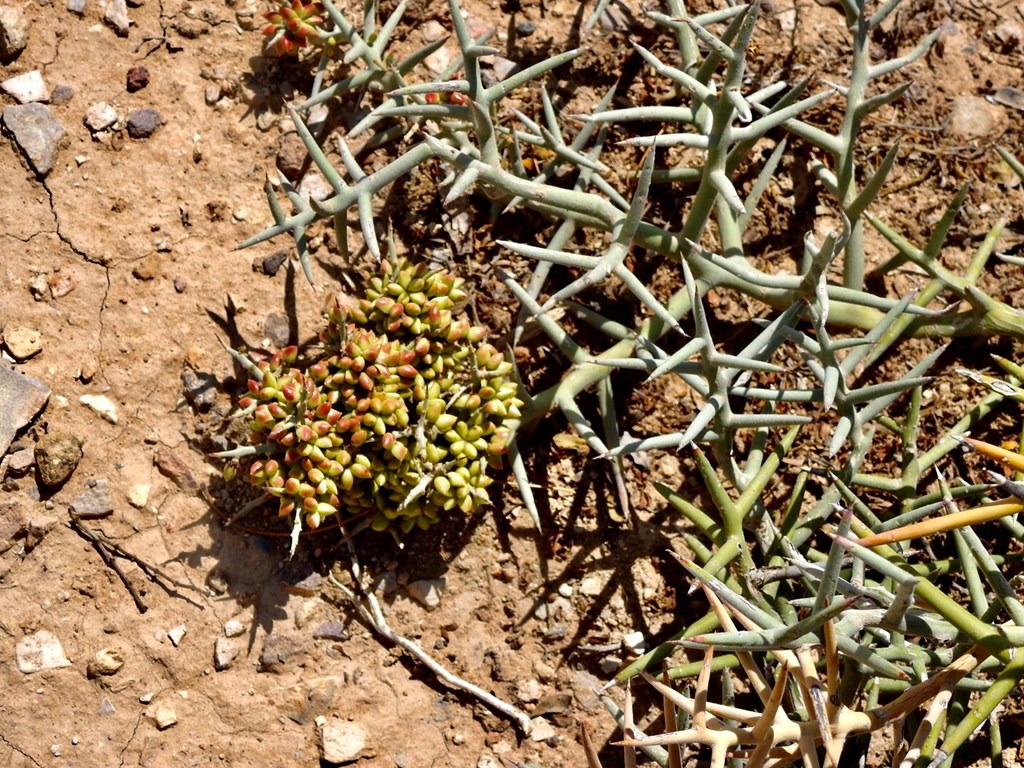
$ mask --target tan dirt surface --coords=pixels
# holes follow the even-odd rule
[[[667,510],[653,482],[701,493],[689,455],[665,454],[626,467],[633,518],[626,526],[611,521],[615,490],[605,463],[589,456],[564,423],[549,419],[525,443],[545,518],[540,536],[510,487],[491,512],[446,523],[399,546],[386,535],[364,534],[355,542],[393,629],[416,642],[453,672],[542,718],[550,738],[535,741],[373,635],[329,579],[309,576],[347,558],[332,532],[306,538],[289,565],[286,539],[223,526],[247,489],[220,483],[220,464],[206,455],[226,445],[231,399],[244,385],[220,342],[256,348],[308,341],[319,331],[323,296],[307,286],[286,237],[239,252],[235,246],[270,223],[263,182],[294,138],[284,104],[309,87],[308,69],[264,55],[252,0],[146,0],[127,9],[132,26],[123,38],[104,22],[105,5],[87,0],[82,15],[66,10],[64,0],[33,0],[23,7],[32,23],[28,48],[0,70],[2,80],[38,69],[50,89],[67,85],[71,98],[49,106],[65,130],[52,171],[36,174],[9,133],[0,141],[0,322],[8,358],[20,329],[37,332],[41,351],[14,365],[52,390],[46,409],[19,432],[0,472],[0,766],[317,766],[320,715],[358,726],[367,734],[357,766],[584,766],[578,726],[588,726],[609,766],[617,764],[614,725],[594,693],[633,652],[622,640],[637,631],[648,649],[689,621],[687,580],[668,551],[684,552],[683,523]],[[878,41],[880,55],[906,50],[935,26],[945,30],[940,47],[909,70],[915,85],[868,131],[864,162],[874,165],[901,135],[901,160],[875,212],[920,244],[961,183],[972,187],[948,247],[947,267],[960,267],[999,217],[1008,219],[1005,248],[1015,252],[1024,238],[1023,194],[992,150],[997,143],[1020,155],[1024,111],[981,101],[992,123],[978,136],[950,130],[953,100],[1024,85],[1023,6],[914,2],[902,9]],[[455,265],[476,290],[478,315],[503,335],[518,311],[491,270],[494,260],[517,264],[493,242],[508,232],[548,226],[531,213],[492,226],[484,198],[461,245],[441,223],[440,169],[413,177],[380,204],[401,241],[463,251]],[[845,78],[842,17],[833,7],[783,0],[765,5],[754,80],[811,76],[819,87]],[[463,0],[464,9],[513,60],[531,61],[578,44],[579,4],[568,0]],[[559,77],[566,113],[587,111],[623,69],[622,103],[675,97],[637,58],[614,25],[596,27],[585,54]],[[796,167],[786,170],[794,189],[772,191],[775,217],[754,222],[751,253],[763,263],[799,257],[803,232],[836,225],[826,214],[815,221],[816,195]],[[955,366],[985,368],[990,350],[1012,357],[1017,348],[1006,340],[953,342],[926,409],[936,433],[959,418],[979,391],[951,372]],[[679,380],[668,378],[627,391],[619,414],[634,436],[685,426],[694,396]],[[45,487],[34,470],[12,469],[15,454],[58,432],[78,438],[84,455],[70,479]],[[27,675],[14,664],[18,644],[44,630],[59,639],[70,665]],[[526,381],[537,387],[556,381],[564,363],[539,337],[516,352]],[[399,53],[420,47],[427,24],[447,25],[445,3],[414,1],[397,36]],[[995,296],[1015,305],[1024,287],[1019,268],[999,266],[983,283]],[[72,526],[69,506],[107,485],[113,512]],[[709,295],[723,322],[742,323],[760,311],[743,298]],[[331,235],[321,232],[314,254],[324,289],[336,290]],[[130,112],[156,108],[162,123],[149,138],[133,138],[124,127]],[[241,622],[233,663],[215,670],[215,646],[230,621]],[[111,129],[93,133],[83,119],[98,102],[111,104],[119,119]],[[618,4],[638,21],[633,36],[650,46],[657,38],[636,1]],[[81,402],[83,395],[106,396],[116,409],[116,424]],[[105,649],[124,662],[112,675],[88,673]],[[442,589],[433,610],[413,597],[428,579]],[[631,178],[640,154],[622,150],[616,182]],[[252,267],[282,249],[288,257],[273,277]],[[670,293],[676,277],[650,268],[656,294]],[[147,67],[149,84],[129,93],[128,70]],[[536,31],[507,49],[520,21],[531,21]],[[526,91],[519,107],[538,117],[540,97]],[[833,128],[838,111],[825,106],[814,117]],[[891,252],[872,236],[872,257],[880,264]],[[916,358],[931,342],[914,342],[905,353]],[[330,119],[345,126],[344,103]],[[1013,419],[996,422],[1012,436]]]

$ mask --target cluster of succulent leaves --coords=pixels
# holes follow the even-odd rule
[[[561,413],[614,473],[623,518],[629,513],[621,462],[631,452],[690,448],[712,501],[708,505],[663,487],[665,498],[689,522],[690,574],[721,607],[679,632],[678,642],[722,651],[712,665],[721,672],[756,653],[765,680],[794,674],[793,648],[826,645],[839,707],[870,706],[887,695],[953,697],[944,723],[926,719],[921,758],[951,757],[1024,675],[1024,613],[1000,568],[1017,567],[1017,556],[987,552],[971,529],[956,530],[958,557],[918,564],[900,543],[861,546],[856,539],[900,527],[983,493],[988,485],[919,490],[965,432],[988,415],[1004,395],[997,391],[979,403],[926,452],[919,445],[922,400],[939,348],[890,381],[860,384],[861,373],[909,335],[943,338],[1005,334],[1024,339],[1022,314],[977,287],[1004,227],[996,222],[962,274],[951,273],[938,258],[967,191],[956,194],[926,243],[917,246],[870,211],[900,155],[895,145],[874,169],[861,167],[858,139],[864,121],[905,94],[908,83],[879,93],[874,85],[924,56],[936,35],[895,59],[873,61],[872,35],[901,3],[893,0],[869,10],[863,0],[842,0],[839,9],[851,34],[849,71],[830,74],[847,82],[810,93],[811,81],[750,86],[747,57],[762,8],[756,1],[693,15],[682,0],[670,0],[646,16],[663,30],[667,56],[634,44],[639,56],[680,94],[679,103],[612,109],[612,89],[590,114],[567,120],[542,82],[581,51],[559,53],[487,85],[480,60],[499,51],[471,37],[457,0],[447,0],[460,56],[435,79],[413,77],[441,39],[401,59],[386,54],[407,2],[379,24],[376,0],[365,0],[361,25],[352,24],[331,0],[322,0],[339,48],[355,73],[336,83],[325,84],[328,57],[321,58],[311,95],[292,112],[299,135],[333,193],[323,202],[306,201],[283,176],[267,182],[273,225],[243,245],[290,233],[311,283],[308,229],[319,221],[334,226],[342,258],[350,258],[348,213],[354,210],[366,249],[380,257],[373,198],[428,161],[447,165],[446,203],[478,191],[504,216],[523,206],[550,217],[552,228],[499,244],[532,267],[526,280],[499,273],[522,307],[515,335],[533,320],[564,355],[567,370],[555,385],[528,396],[517,425],[521,432],[554,410]],[[764,271],[749,257],[746,233],[792,142],[813,146],[811,171],[838,229],[822,238],[805,237],[801,262]],[[679,378],[700,403],[684,430],[629,438],[615,410],[616,370]],[[745,295],[766,308],[758,333],[736,348],[716,337],[704,296],[713,288]],[[912,264],[921,277],[917,292],[891,299],[866,289],[865,231],[870,225],[892,246],[893,256],[873,272],[879,278]],[[625,140],[648,151],[630,189],[617,189],[603,155],[611,132],[654,123],[661,130]],[[333,148],[319,145],[302,120],[306,109],[354,93],[358,118]],[[662,301],[630,270],[628,256],[642,250],[678,269],[679,290]],[[787,704],[794,722],[817,720],[816,737],[774,746],[792,760],[835,735],[829,713],[815,713],[808,697],[797,694]],[[626,287],[643,313],[640,321],[600,314],[587,293],[604,280]],[[898,467],[890,474],[866,473],[864,467],[878,429],[895,434],[903,447]],[[651,217],[651,196],[666,188],[687,202],[679,225]],[[502,103],[515,88],[540,84],[541,115],[529,116]],[[506,443],[526,506],[540,522],[524,457],[513,439]],[[348,144],[389,151],[387,163],[365,171]],[[620,676],[621,682],[671,655],[677,644],[659,646]],[[963,572],[973,605],[966,609],[939,586]],[[835,133],[815,125],[809,116],[828,101],[842,116]],[[785,459],[803,437],[821,463],[797,468]],[[526,146],[545,149],[546,164],[530,165],[523,160]],[[580,395],[596,389],[599,413],[585,414]],[[582,342],[581,324],[607,339],[605,347]],[[669,677],[697,676],[705,667],[686,665],[669,670]],[[977,662],[960,677],[947,671],[968,657]],[[885,412],[900,397],[907,406],[902,420]],[[818,425],[832,429],[825,451],[819,451]],[[424,481],[403,480],[392,502]],[[685,167],[667,162],[681,148],[689,151]],[[1012,518],[999,522],[1019,538],[1024,531]],[[936,674],[950,689],[921,688]],[[600,1],[584,26],[589,30],[607,2]],[[581,248],[584,242],[608,244],[598,253]],[[783,504],[773,501],[781,488],[791,489]],[[760,731],[737,734],[738,744]]]
[[[265,44],[267,48],[282,56],[297,54],[300,50],[315,46],[327,46],[331,40],[330,35],[324,31],[325,13],[323,5],[315,0],[304,2],[300,0],[277,0],[277,7],[273,10],[263,13],[263,17],[267,22],[261,30],[266,38]]]
[[[372,278],[359,302],[332,301],[323,335],[324,356],[307,367],[297,367],[298,348],[290,347],[250,368],[249,393],[238,402],[248,421],[257,456],[248,466],[249,480],[279,502],[279,513],[314,529],[333,514],[347,522],[366,520],[376,530],[425,528],[448,512],[471,513],[488,503],[489,470],[500,465],[511,432],[505,422],[518,416],[517,385],[509,378],[513,368],[500,351],[484,340],[485,329],[471,324],[460,308],[466,298],[462,278],[424,264],[383,261],[380,275]]]

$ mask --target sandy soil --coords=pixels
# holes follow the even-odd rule
[[[385,535],[357,540],[364,568],[376,579],[389,623],[457,673],[545,720],[551,731],[543,742],[521,737],[512,726],[375,637],[330,582],[309,575],[336,560],[336,541],[314,536],[302,542],[297,563],[287,564],[285,539],[223,527],[229,503],[207,452],[216,449],[238,380],[219,339],[259,347],[314,337],[322,304],[290,259],[271,277],[252,266],[291,244],[284,238],[238,253],[234,246],[270,222],[262,184],[291,139],[282,104],[305,87],[303,70],[262,55],[260,32],[239,27],[254,9],[243,0],[150,0],[128,10],[132,26],[124,38],[103,22],[104,7],[89,1],[80,16],[56,1],[26,5],[32,25],[28,49],[0,72],[3,79],[38,69],[48,85],[73,88],[71,99],[50,107],[66,130],[53,170],[43,177],[30,168],[10,135],[0,141],[0,328],[38,331],[42,350],[15,366],[53,390],[45,410],[20,432],[1,471],[0,620],[0,766],[318,765],[317,715],[362,728],[368,738],[358,764],[380,766],[584,765],[577,729],[584,722],[602,746],[614,737],[613,724],[593,693],[629,655],[622,637],[639,631],[647,648],[687,621],[683,573],[666,552],[683,550],[680,522],[667,513],[651,482],[698,488],[682,456],[662,456],[650,468],[628,465],[634,521],[622,527],[608,519],[613,489],[603,464],[588,459],[557,421],[540,426],[529,461],[542,491],[546,533],[539,537],[510,489],[492,513],[445,524],[398,547]],[[869,133],[877,161],[898,135],[905,135],[900,165],[876,212],[920,242],[962,182],[973,186],[951,240],[948,262],[954,267],[1000,215],[1009,220],[1006,248],[1015,249],[1024,237],[1020,187],[1008,182],[991,146],[1021,147],[1022,112],[1006,105],[975,104],[992,123],[980,133],[949,122],[954,99],[1024,85],[1020,4],[953,6],[912,1],[877,43],[885,51],[904,50],[925,31],[945,24],[941,47],[913,68],[915,86]],[[783,1],[766,6],[757,71],[765,79],[782,70],[840,80],[842,19],[833,8]],[[465,2],[470,18],[496,28],[500,47],[519,21],[536,26],[508,57],[522,60],[574,46],[575,2]],[[668,96],[627,52],[624,33],[599,28],[563,86],[585,105],[624,66],[632,72],[626,100]],[[500,336],[514,315],[488,266],[499,254],[482,205],[464,270],[489,302],[484,315]],[[45,487],[33,469],[10,470],[12,456],[57,432],[81,439],[84,456],[69,480]],[[428,223],[441,212],[436,180],[415,178],[397,199],[385,201],[405,242],[437,233]],[[634,389],[622,409],[634,434],[676,424],[681,415],[659,406],[689,395],[668,382]],[[780,195],[776,219],[756,225],[766,256],[790,257],[812,218],[803,200]],[[59,639],[70,666],[26,675],[14,665],[17,643],[42,630]],[[415,48],[428,21],[446,24],[443,3],[413,2],[398,50]],[[106,481],[114,513],[71,527],[68,507]],[[955,344],[948,365],[985,366],[984,351],[1014,352],[1009,341]],[[538,342],[518,361],[538,385],[559,374],[550,350]],[[931,404],[931,424],[951,423],[963,412],[963,385],[948,373],[949,400]],[[241,623],[237,658],[224,670],[214,669],[214,645],[231,619]],[[163,123],[150,138],[134,139],[121,127],[129,112],[157,108]],[[94,134],[82,120],[96,102],[109,102],[120,116],[114,129]],[[1023,285],[1015,270],[1000,267],[986,285],[1012,304]],[[105,395],[117,408],[116,424],[79,402],[82,395]],[[106,649],[125,662],[113,675],[90,675],[88,667]],[[430,580],[443,589],[433,610],[413,597]],[[128,92],[127,73],[141,64],[150,72],[147,87]],[[196,401],[194,372],[214,377],[218,386]],[[331,256],[326,238],[315,253],[322,273]]]

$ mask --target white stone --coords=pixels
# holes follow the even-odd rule
[[[634,651],[642,652],[644,647],[644,636],[642,632],[638,631],[623,634],[622,644],[626,647]]]
[[[134,507],[138,509],[144,508],[148,502],[151,489],[151,485],[147,484],[134,484],[129,490],[127,496],[129,503]]]
[[[522,704],[532,704],[537,702],[540,698],[543,692],[543,688],[537,680],[532,679],[520,680],[516,687],[515,692],[516,697]]]
[[[153,719],[157,727],[161,731],[171,727],[177,723],[177,719],[175,711],[168,705],[163,703],[157,703],[146,709],[146,715]]]
[[[334,195],[334,190],[318,171],[311,171],[302,178],[298,186],[297,190],[300,195],[306,199],[321,202]]]
[[[530,739],[535,742],[543,742],[553,738],[557,735],[552,725],[547,720],[542,717],[537,717],[530,720],[531,729],[530,732]]]
[[[84,123],[89,130],[95,133],[108,129],[117,122],[118,116],[116,109],[108,103],[104,102],[98,102],[93,104],[87,109],[84,119]]]
[[[231,619],[224,623],[223,629],[224,635],[229,638],[241,636],[245,630],[245,628],[241,621],[235,619]]]
[[[445,578],[429,580],[420,580],[409,583],[407,586],[408,594],[429,609],[435,609],[440,603],[440,598],[445,586]]]
[[[319,728],[321,757],[328,763],[348,763],[357,760],[365,749],[368,737],[367,732],[359,725],[353,722],[349,722],[336,717],[332,717],[324,720]]]
[[[36,633],[22,638],[17,644],[15,653],[17,667],[23,674],[29,674],[41,671],[67,667],[72,664],[65,655],[61,644],[57,637],[47,630],[42,630]]]
[[[238,656],[240,650],[235,642],[225,637],[220,637],[215,641],[214,658],[214,666],[219,672],[228,669]]]
[[[595,597],[601,594],[604,587],[603,579],[597,575],[588,575],[581,580],[579,587],[581,594],[591,597]]]
[[[98,395],[86,394],[79,398],[80,403],[88,407],[99,415],[104,419],[112,424],[117,424],[119,419],[118,409],[116,405],[111,399],[104,395]]]
[[[187,628],[183,623],[167,631],[167,635],[171,642],[175,647],[179,646],[187,632]]]
[[[37,69],[3,81],[0,85],[3,91],[14,97],[19,103],[44,102],[49,100],[50,94],[41,74]]]
[[[104,16],[104,20],[113,28],[119,37],[128,37],[130,26],[126,0],[109,0]]]

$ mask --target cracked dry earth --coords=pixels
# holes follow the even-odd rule
[[[230,410],[229,396],[209,387],[191,401],[182,396],[194,370],[229,384],[233,371],[219,337],[258,346],[302,329],[302,340],[316,333],[320,303],[291,264],[270,276],[251,267],[289,245],[281,240],[240,253],[231,250],[269,220],[262,189],[281,131],[280,94],[248,79],[261,64],[259,32],[240,28],[256,8],[243,3],[148,0],[127,10],[132,24],[124,37],[103,20],[107,7],[88,0],[79,15],[58,0],[25,5],[32,24],[27,49],[1,71],[4,79],[37,70],[54,95],[48,108],[65,131],[50,171],[38,174],[10,132],[0,142],[0,317],[7,361],[19,349],[15,368],[51,391],[44,409],[17,434],[0,470],[0,766],[319,765],[322,715],[361,766],[500,765],[503,758],[554,765],[579,764],[578,723],[586,721],[600,744],[612,737],[611,723],[592,691],[616,664],[623,632],[662,628],[636,623],[639,603],[671,595],[653,561],[604,552],[596,521],[584,524],[579,557],[544,572],[545,554],[524,511],[507,510],[419,538],[404,551],[371,536],[360,543],[394,630],[416,640],[453,671],[542,718],[532,740],[377,640],[324,580],[285,568],[283,540],[226,531],[206,492],[219,470],[206,460],[196,423]],[[70,478],[46,486],[25,459],[42,440],[61,434],[81,443],[83,456]],[[161,124],[149,138],[133,138],[123,126],[131,112],[158,109]],[[84,122],[89,109],[103,101],[115,110],[119,122],[97,133]],[[579,486],[571,457],[552,469],[566,489]],[[444,587],[434,611],[413,598],[423,586]],[[129,92],[128,71],[145,65],[150,82]],[[665,552],[667,540],[649,536],[633,550]],[[569,664],[571,648],[594,646]],[[497,4],[482,11],[500,24]],[[300,296],[284,318],[287,294]]]
[[[611,722],[594,693],[624,659],[623,640],[666,638],[687,614],[680,570],[666,553],[683,550],[678,522],[665,513],[652,481],[678,488],[685,482],[678,455],[667,455],[645,472],[629,467],[630,495],[640,522],[609,534],[607,479],[595,462],[584,461],[576,441],[549,424],[530,448],[540,455],[553,533],[541,540],[509,493],[493,514],[445,523],[399,549],[386,537],[362,537],[357,546],[394,630],[416,641],[449,669],[536,717],[532,739],[376,638],[321,572],[336,558],[337,543],[319,535],[302,542],[297,563],[285,564],[285,541],[223,527],[226,499],[206,453],[224,444],[219,429],[239,382],[219,339],[254,347],[311,339],[318,328],[321,303],[292,264],[273,257],[291,244],[281,239],[240,253],[233,248],[270,221],[262,189],[290,124],[280,107],[301,88],[261,55],[255,0],[146,0],[126,10],[131,23],[121,36],[103,19],[114,0],[30,0],[22,10],[32,23],[25,52],[0,69],[0,81],[38,70],[51,93],[49,110],[64,129],[51,170],[39,174],[9,131],[0,140],[0,319],[5,355],[21,356],[14,366],[51,393],[15,436],[8,402],[0,402],[0,433],[14,438],[0,469],[0,766],[315,766],[320,764],[320,717],[362,766],[583,766],[577,726],[587,724],[608,766],[616,765]],[[971,7],[910,2],[892,37],[900,45],[942,20],[948,12],[962,27],[945,42],[948,53],[916,66],[916,87],[877,130],[888,147],[896,125],[923,126],[914,140],[935,163],[907,166],[909,181],[880,206],[917,238],[965,177],[976,181],[963,229],[974,238],[991,226],[991,210],[1005,211],[1019,243],[1021,190],[986,182],[992,142],[1019,147],[1020,108],[992,106],[980,97],[997,87],[1021,87],[1021,45],[998,37],[1001,21],[1020,29],[1021,6]],[[761,51],[765,69],[780,67],[795,52],[799,67],[835,76],[832,44],[843,36],[837,13],[824,4],[779,2],[769,9]],[[470,16],[502,33],[527,20],[536,28],[530,43],[550,51],[567,49],[577,2],[466,2]],[[579,91],[595,88],[620,62],[625,40],[598,33]],[[82,446],[82,457],[70,478],[43,483],[40,447],[56,443]],[[421,45],[428,22],[445,23],[445,3],[410,2],[411,27],[399,36],[402,55]],[[954,151],[941,147],[952,101],[966,94],[974,107]],[[648,393],[631,404],[641,429],[684,395]],[[150,137],[136,139],[127,128],[133,113],[157,109],[160,124]],[[117,122],[98,132],[84,120],[99,103],[108,103]],[[128,88],[129,70],[146,66],[149,84]],[[329,248],[320,248],[318,271],[329,276]],[[657,714],[643,702],[637,715],[649,724]],[[413,199],[410,216],[435,206]],[[1000,288],[1016,291],[1020,280],[1010,274]]]

